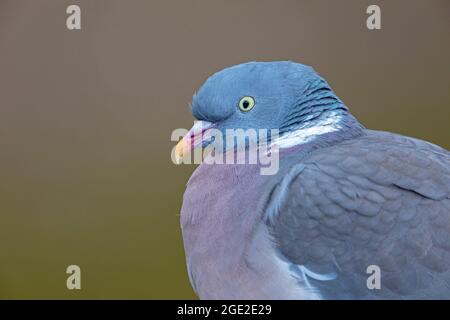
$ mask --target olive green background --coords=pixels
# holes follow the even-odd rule
[[[392,131],[428,140],[450,149],[450,4],[449,0],[343,1],[261,1],[191,0],[187,1],[39,0],[0,0],[0,298],[137,298],[141,299],[196,298],[187,278],[179,222],[179,211],[185,184],[194,167],[190,166],[174,166],[169,157],[174,143],[169,139],[173,128],[189,128],[193,122],[188,106],[193,93],[210,74],[225,67],[250,60],[292,60],[312,65],[324,76],[363,124],[370,128]],[[369,4],[379,4],[382,10],[382,30],[370,32],[366,27],[366,9]],[[66,6],[77,3],[82,9],[82,31],[66,30]],[[66,266],[76,264],[82,268],[82,290],[69,291],[66,287]]]

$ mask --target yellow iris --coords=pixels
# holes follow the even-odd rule
[[[249,96],[246,96],[241,98],[238,105],[240,110],[244,112],[247,112],[251,110],[254,106],[255,105],[255,101],[253,97]]]

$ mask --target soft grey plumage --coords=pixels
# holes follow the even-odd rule
[[[278,211],[268,213],[268,222],[281,252],[291,263],[304,266],[321,274],[336,273],[336,279],[328,281],[309,280],[323,298],[450,298],[450,158],[447,151],[422,141],[380,132],[368,131],[361,137],[341,142],[337,145],[317,150],[301,161],[301,168],[294,177],[290,177],[290,182]],[[382,274],[381,290],[368,290],[366,283],[368,276],[366,270],[369,265],[378,265]]]
[[[450,152],[427,142],[390,133],[366,130],[353,119],[339,100],[330,102],[310,104],[308,108],[314,111],[320,110],[317,116],[301,118],[291,130],[302,128],[328,115],[327,109],[342,110],[344,122],[338,131],[323,133],[306,142],[280,151],[280,169],[275,176],[261,176],[258,165],[200,165],[189,180],[184,196],[181,219],[189,276],[196,292],[203,299],[393,299],[450,298]],[[381,271],[381,289],[369,289],[367,267],[377,265]],[[243,67],[232,72],[252,72],[262,66]],[[309,79],[302,88],[308,88],[317,78],[308,73],[304,76]],[[282,66],[272,65],[274,75]],[[203,108],[201,120],[208,120]],[[215,116],[214,123],[220,123],[220,117]],[[284,84],[276,81],[273,86]],[[219,73],[214,77],[225,77]]]

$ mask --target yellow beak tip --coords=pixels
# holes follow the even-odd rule
[[[181,164],[184,157],[186,153],[187,149],[187,144],[185,140],[186,139],[183,139],[179,141],[175,148],[175,160],[177,164]]]

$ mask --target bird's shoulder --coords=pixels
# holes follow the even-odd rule
[[[357,185],[356,180],[366,179],[376,184],[384,186],[393,185],[399,188],[415,192],[425,197],[437,200],[446,198],[450,198],[450,152],[436,145],[422,140],[386,132],[367,130],[366,134],[354,139],[350,139],[326,148],[320,148],[313,152],[300,163],[309,170],[314,170],[321,175],[326,175],[337,180],[344,178],[352,178]]]
[[[387,298],[410,297],[441,297],[442,292],[450,292],[450,153],[444,149],[427,142],[394,134],[368,130],[365,135],[329,147],[316,150],[293,166],[278,184],[273,187],[265,212],[266,221],[282,256],[298,270],[310,270],[310,275],[338,275],[335,280],[323,281],[326,277],[313,277],[309,280],[322,294],[332,298],[379,297]],[[383,290],[370,291],[366,288],[367,268],[372,265],[378,266],[383,274]]]

